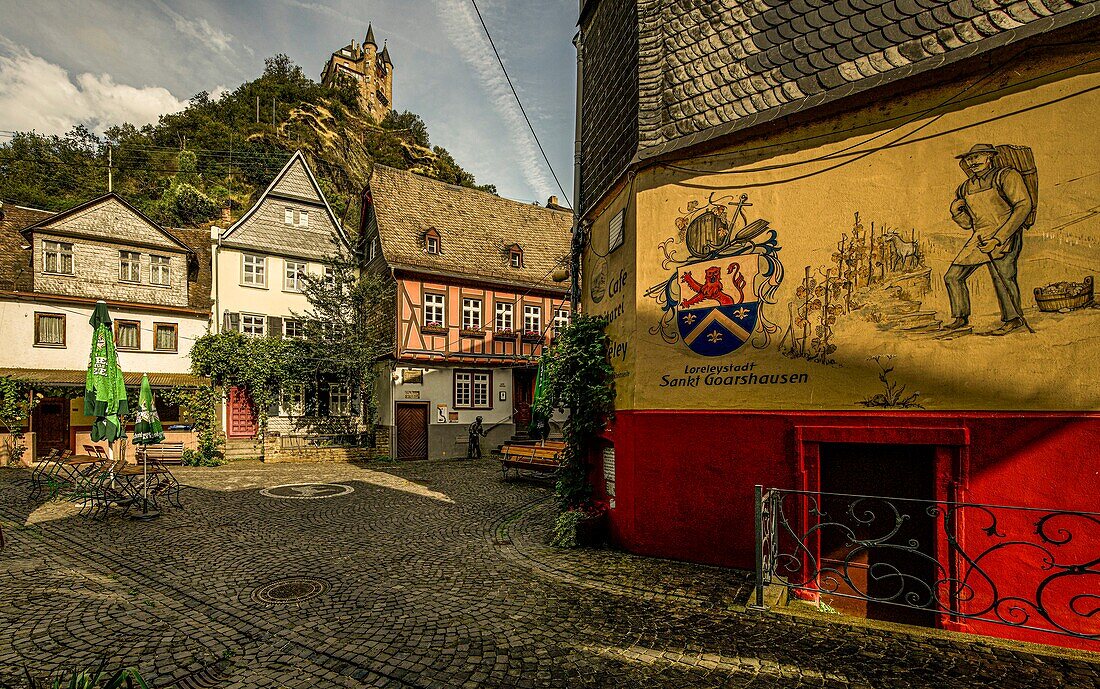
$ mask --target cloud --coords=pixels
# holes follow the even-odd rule
[[[230,57],[236,52],[233,44],[236,40],[233,35],[222,31],[214,27],[204,18],[192,19],[185,17],[158,0],[156,4],[172,21],[175,28],[184,35],[199,42],[210,50],[223,56]],[[245,45],[241,44],[242,48],[252,56],[253,51]]]
[[[543,198],[558,193],[546,171],[545,164],[530,133],[522,113],[493,53],[492,48],[475,13],[467,0],[437,0],[444,26],[450,40],[466,62],[473,68],[494,109],[504,121],[511,135],[511,141],[515,151],[515,160],[527,183]]]
[[[77,124],[84,124],[94,131],[101,132],[112,125],[129,122],[137,126],[156,122],[160,115],[181,110],[188,104],[177,99],[164,87],[137,87],[116,83],[110,74],[81,73],[73,80],[65,69],[32,54],[25,48],[0,39],[0,128],[15,131],[35,131],[46,134],[62,134]]]

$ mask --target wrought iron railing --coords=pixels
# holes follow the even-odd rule
[[[970,620],[1100,641],[1100,513],[1023,507],[762,488],[756,486],[756,586],[754,607],[764,608],[766,585],[781,585],[794,597],[843,603],[868,611],[878,605],[913,610],[939,618],[941,626],[962,628]]]

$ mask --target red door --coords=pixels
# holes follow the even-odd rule
[[[252,399],[244,389],[230,386],[228,398],[228,423],[227,436],[231,438],[251,438],[255,436],[258,430],[256,410]]]
[[[533,401],[536,373],[535,369],[513,369],[513,396],[514,402],[513,421],[518,431],[527,429],[531,421],[531,406]]]

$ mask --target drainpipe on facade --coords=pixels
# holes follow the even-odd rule
[[[570,293],[571,306],[574,313],[579,313],[581,305],[581,256],[585,244],[581,219],[581,176],[583,155],[581,139],[582,135],[581,125],[583,86],[583,39],[582,34],[579,30],[573,40],[577,53],[575,126],[573,197],[573,220],[570,262],[570,274],[571,278]]]
[[[210,232],[210,238],[212,243],[211,258],[211,268],[213,307],[213,311],[212,315],[214,320],[213,329],[213,333],[221,333],[220,294],[218,286],[219,260],[220,244],[222,229],[216,226],[212,226]]]

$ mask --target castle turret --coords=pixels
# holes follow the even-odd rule
[[[357,86],[360,104],[363,110],[379,121],[392,109],[392,85],[393,65],[386,42],[379,54],[372,23],[368,24],[368,28],[361,46],[354,40],[346,46],[333,53],[322,72],[322,82],[325,86],[334,87],[340,84],[353,84]]]

